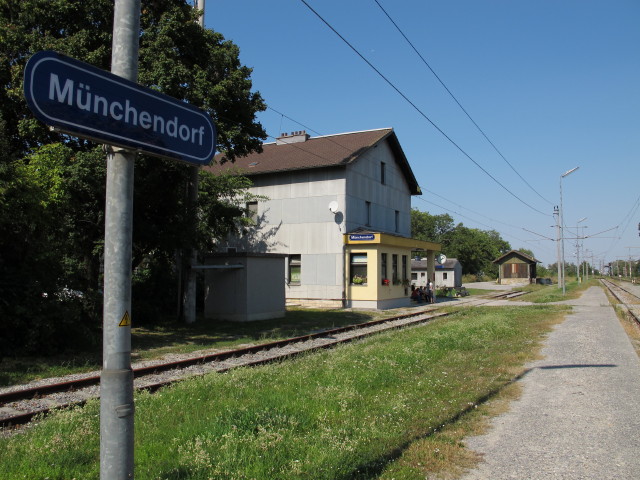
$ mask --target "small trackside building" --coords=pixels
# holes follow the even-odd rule
[[[347,279],[346,306],[365,309],[382,309],[402,307],[408,305],[407,298],[410,293],[411,277],[411,252],[419,251],[426,252],[430,257],[432,266],[435,260],[435,253],[441,246],[437,244],[383,233],[364,231],[344,235],[345,247],[345,269]]]
[[[498,284],[536,283],[536,266],[540,261],[528,255],[516,250],[511,250],[493,261],[498,267],[499,273]]]
[[[431,277],[436,288],[446,287],[455,288],[462,286],[462,266],[458,260],[454,258],[447,258],[443,264],[435,263],[435,277]],[[412,268],[412,285],[419,287],[425,287],[429,278],[427,274],[429,263],[426,258],[415,258],[411,260]]]
[[[316,137],[311,137],[304,131],[282,134],[275,142],[263,145],[263,151],[225,163],[222,155],[215,156],[216,164],[204,168],[214,173],[229,172],[246,176],[253,182],[252,193],[265,199],[245,205],[251,213],[254,225],[241,236],[230,237],[218,245],[218,251],[273,253],[286,255],[285,271],[273,282],[285,282],[287,303],[330,307],[389,308],[410,305],[409,288],[412,250],[422,250],[421,255],[433,259],[440,248],[439,244],[410,239],[411,196],[422,193],[393,128],[380,129]]]

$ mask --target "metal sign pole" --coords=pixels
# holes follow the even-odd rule
[[[198,165],[208,165],[216,151],[216,127],[207,112],[137,84],[141,0],[115,0],[111,74],[91,65],[52,51],[44,51],[33,54],[25,66],[24,85],[25,99],[34,116],[57,131],[108,144],[105,219],[103,332],[103,367],[101,377],[100,437],[100,468],[102,480],[121,480],[133,478],[134,427],[133,374],[131,366],[131,281],[134,163],[136,153],[129,148],[151,155],[175,159]],[[92,108],[86,108],[92,95],[96,97]]]
[[[131,278],[134,153],[121,149],[110,149],[107,158],[107,183],[105,217],[103,339],[103,367],[101,377],[100,437],[100,480],[121,480],[133,478],[134,464],[134,423],[133,374],[131,366]],[[114,7],[114,22],[112,52],[112,73],[132,81],[137,81],[138,45],[140,18],[140,0],[116,0]]]

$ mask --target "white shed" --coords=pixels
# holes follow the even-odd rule
[[[462,287],[462,267],[459,261],[454,258],[449,258],[442,264],[435,264],[434,283],[436,287]],[[411,283],[416,286],[426,286],[428,280],[427,265],[427,258],[412,259],[411,264],[411,268],[412,274]]]
[[[448,287],[462,287],[462,267],[459,261],[454,258],[449,258],[441,265],[437,264],[435,267],[435,282],[436,288],[445,286]]]

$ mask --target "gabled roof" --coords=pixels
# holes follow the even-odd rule
[[[440,270],[447,269],[445,270],[455,269],[456,265],[458,265],[461,263],[455,258],[448,258],[443,264],[436,264],[435,269]],[[426,270],[428,262],[425,258],[425,260],[411,259],[411,268],[414,270]]]
[[[517,256],[526,261],[534,264],[538,263],[542,263],[542,262],[528,255],[516,250],[510,250],[504,254],[493,261],[492,263],[500,263],[505,260],[510,256]]]
[[[220,164],[226,159],[222,153],[214,157],[215,164],[204,168],[213,173],[219,173],[225,171],[235,171],[247,176],[308,169],[346,166],[356,161],[366,152],[382,141],[387,142],[399,167],[403,173],[412,195],[421,194],[420,188],[395,133],[391,127],[382,129],[315,137],[310,138],[305,141],[285,144],[269,143],[263,145],[263,151],[236,158],[234,163],[227,162]]]
[[[443,269],[453,269],[457,266],[455,265],[460,265],[460,262],[455,258],[447,258],[447,260],[441,265],[436,265],[436,269],[440,268]]]

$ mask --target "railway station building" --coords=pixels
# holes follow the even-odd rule
[[[428,276],[435,278],[435,256],[440,250],[440,244],[412,239],[410,235],[411,196],[422,193],[393,128],[312,137],[303,131],[282,134],[274,143],[263,144],[263,150],[224,164],[222,155],[216,156],[216,163],[205,168],[215,174],[227,171],[247,176],[253,183],[250,192],[265,199],[245,205],[252,215],[254,226],[241,236],[229,237],[218,245],[218,252],[243,252],[283,254],[285,258],[282,278],[274,278],[273,282],[285,282],[287,303],[333,307],[384,309],[410,305],[411,253],[419,250],[421,257],[427,258]]]

